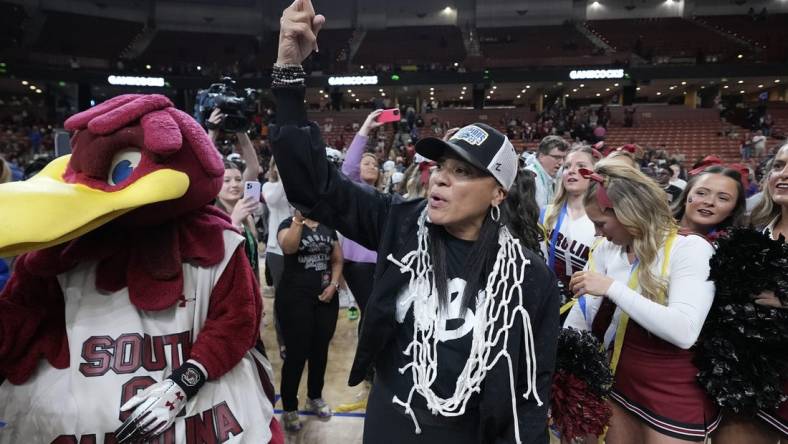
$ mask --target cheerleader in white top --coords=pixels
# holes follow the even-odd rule
[[[714,285],[708,281],[709,259],[715,250],[704,237],[694,235],[682,236],[658,185],[633,167],[613,160],[602,160],[595,166],[595,173],[584,169],[580,174],[593,180],[584,197],[586,212],[599,234],[606,238],[594,251],[585,271],[574,273],[569,285],[575,295],[585,295],[573,306],[565,325],[592,331],[608,348],[615,377],[611,394],[613,414],[606,437],[607,444],[636,443],[674,443],[703,440],[719,423],[719,410],[696,382],[693,346],[698,337],[714,297]]]
[[[588,146],[571,148],[565,159],[564,168],[553,202],[545,208],[539,218],[546,234],[543,246],[543,256],[547,259],[548,265],[554,272],[563,288],[567,286],[573,273],[584,269],[595,238],[595,230],[593,224],[586,214],[583,197],[589,186],[589,179],[584,178],[579,174],[579,169],[592,169],[595,163],[601,156],[599,152]]]

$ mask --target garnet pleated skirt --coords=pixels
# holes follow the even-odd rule
[[[630,319],[616,372],[614,385],[610,397],[623,408],[643,421],[650,427],[663,434],[688,441],[701,441],[719,425],[721,418],[719,409],[698,383],[696,377],[698,370],[693,363],[694,352],[690,350],[683,350],[651,334]]]

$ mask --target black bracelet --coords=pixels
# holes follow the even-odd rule
[[[289,64],[275,64],[273,68],[271,88],[293,88],[305,86],[305,80],[306,74],[301,65]]]
[[[189,362],[187,362],[173,371],[171,375],[168,378],[172,380],[183,390],[187,397],[187,399],[191,399],[206,382],[207,377],[199,367]]]

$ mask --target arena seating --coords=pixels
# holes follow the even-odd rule
[[[143,28],[143,23],[53,11],[46,11],[46,20],[33,49],[44,53],[55,54],[67,54],[75,56],[101,58],[111,60],[117,58],[130,42]]]
[[[778,104],[774,103],[768,105],[768,111],[772,116],[774,123],[772,130],[772,136],[777,135],[788,136],[788,103]]]
[[[747,41],[759,48],[765,50],[767,61],[778,62],[784,62],[788,57],[788,45],[786,41],[788,37],[788,14],[769,14],[764,19],[755,21],[753,17],[745,15],[707,16],[697,17],[697,20],[703,22],[720,30]]]
[[[143,54],[140,59],[146,62],[169,64],[174,62],[213,63],[232,63],[243,59],[248,56],[255,56],[258,52],[258,45],[254,36],[247,35],[195,32],[160,30]]]
[[[478,30],[482,53],[487,59],[492,61],[521,58],[533,58],[537,59],[590,56],[596,48],[591,42],[572,25],[568,24],[556,26],[540,26],[497,28],[482,28]]]
[[[461,62],[465,57],[465,50],[460,29],[454,26],[425,26],[421,27],[390,28],[383,30],[371,30],[367,32],[353,60],[357,64],[369,63],[416,64],[445,63]],[[418,47],[418,51],[413,50]]]
[[[4,3],[0,3],[0,50],[16,47],[20,45],[23,34],[23,24],[27,18],[27,15],[22,7],[19,5]]]
[[[320,58],[320,65],[324,70],[328,70],[335,73],[347,71],[346,62],[339,62],[337,59],[342,51],[346,51],[345,57],[349,57],[349,43],[353,35],[353,29],[322,29],[319,35],[319,47],[320,51],[312,56]]]
[[[613,146],[635,143],[641,146],[667,150],[672,156],[683,155],[687,165],[691,165],[697,159],[710,154],[718,155],[727,162],[739,161],[739,139],[731,139],[720,135],[723,128],[718,112],[713,109],[694,109],[679,105],[638,105],[635,117],[635,126],[631,128],[623,127],[623,109],[619,107],[611,108],[612,119],[605,142]]]
[[[705,55],[716,55],[730,58],[748,49],[734,41],[691,21],[680,18],[651,18],[649,19],[619,20],[598,20],[586,22],[585,26],[604,41],[619,51],[632,51],[644,55],[687,58],[695,58],[701,53]]]

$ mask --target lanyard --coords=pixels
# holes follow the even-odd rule
[[[622,348],[629,318],[628,314],[622,311],[617,325],[612,356],[610,366],[614,375],[621,355]],[[666,278],[669,268],[672,246],[677,236],[677,232],[672,232],[666,240],[664,248],[664,256],[660,274],[663,279]],[[637,290],[639,283],[637,268],[639,261],[636,259],[632,266],[628,283],[628,287],[633,290]],[[667,299],[667,295],[663,296]]]
[[[552,233],[550,242],[549,246],[548,257],[548,264],[550,269],[554,271],[555,259],[555,251],[556,251],[558,235],[564,219],[567,214],[567,203],[564,203],[561,209]],[[565,254],[569,254],[566,251]]]

